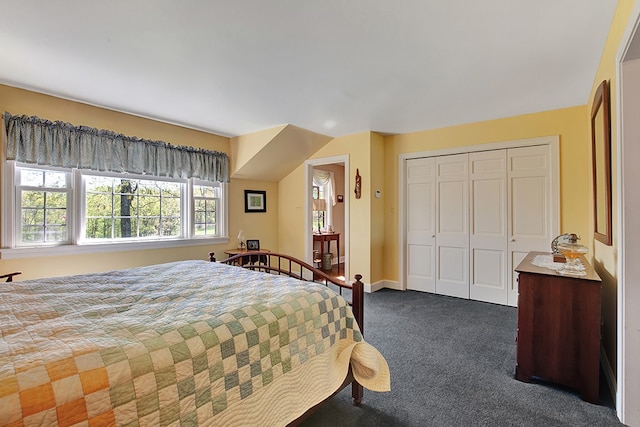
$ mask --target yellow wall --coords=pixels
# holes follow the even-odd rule
[[[153,140],[159,140],[176,145],[184,145],[229,153],[229,139],[224,137],[122,113],[67,100],[7,86],[0,85],[0,111],[6,111],[14,115],[34,115],[44,119],[65,121],[77,126],[83,125],[96,128],[109,130],[129,136],[133,136]]]
[[[283,125],[281,126],[260,131],[249,134],[231,138],[230,153],[231,158],[230,165],[230,173],[232,175],[245,165],[248,162],[278,134],[287,126]]]
[[[589,242],[590,183],[590,141],[585,119],[587,112],[586,106],[575,107],[481,122],[385,137],[385,186],[387,195],[385,201],[384,277],[389,280],[398,280],[398,171],[398,159],[400,154],[507,141],[553,135],[560,135],[560,207],[561,211],[560,232],[574,232],[585,239],[585,245]]]
[[[232,248],[237,247],[237,233],[242,230],[246,239],[256,239],[260,241],[261,248],[277,251],[281,251],[279,247],[278,223],[279,201],[279,192],[278,183],[274,182],[247,180],[232,179],[229,188],[229,214],[230,218],[229,227],[229,243],[227,247]],[[249,213],[244,213],[244,190],[255,190],[266,191],[266,213],[255,212]],[[222,254],[219,255],[218,259],[223,259]]]
[[[604,349],[613,372],[616,373],[617,345],[617,317],[618,281],[616,267],[618,255],[619,236],[617,234],[618,221],[617,196],[617,144],[618,130],[616,126],[616,121],[618,101],[616,94],[617,81],[616,76],[616,57],[624,31],[632,11],[634,2],[630,0],[619,0],[606,43],[590,94],[588,111],[585,119],[587,130],[590,135],[590,121],[591,107],[597,87],[604,80],[609,81],[610,91],[611,121],[611,143],[612,205],[612,246],[607,246],[598,241],[593,239],[594,224],[593,215],[589,211],[589,236],[593,245],[593,260],[596,270],[603,280],[602,295],[602,319],[603,323],[602,340]],[[592,192],[590,192],[589,207],[593,202]]]
[[[349,198],[350,207],[349,218],[350,225],[349,262],[349,271],[344,273],[348,279],[357,273],[363,275],[363,280],[368,283],[372,283],[371,266],[371,216],[372,191],[371,182],[371,155],[373,134],[369,132],[335,138],[311,157],[315,159],[349,154],[350,170],[345,172],[349,177],[349,181],[352,188],[357,168],[363,179],[361,199],[356,199],[353,190],[344,196]],[[280,248],[281,252],[288,253],[300,258],[304,257],[305,250],[304,233],[305,222],[304,213],[304,206],[305,182],[304,165],[301,165],[279,182],[279,191],[283,195],[280,199],[279,232]]]
[[[278,183],[278,192],[283,196],[279,198],[278,211],[278,225],[280,248],[280,252],[296,257],[303,260],[305,255],[304,241],[305,219],[305,180],[304,165],[301,165]]]
[[[590,141],[586,120],[587,106],[575,107],[451,127],[386,137],[370,132],[335,138],[311,158],[321,158],[348,154],[350,158],[350,176],[352,185],[357,167],[362,177],[362,199],[356,200],[353,193],[347,195],[350,199],[350,271],[347,277],[360,272],[368,284],[384,280],[398,281],[398,159],[400,154],[515,140],[559,134],[560,146],[560,164],[561,232],[573,232],[585,237],[585,244],[590,244],[589,214],[590,210]],[[279,192],[284,195],[280,201],[279,228],[280,251],[304,257],[304,167],[302,165],[279,183]],[[376,199],[374,195],[376,189],[381,189],[382,198]]]
[[[371,262],[371,283],[375,283],[385,279],[384,272],[385,227],[385,199],[386,195],[385,182],[385,149],[384,139],[380,134],[371,133],[371,173],[369,178],[371,182],[370,195],[371,199],[370,203],[371,221],[370,227],[371,229],[371,252],[370,256]],[[376,190],[380,190],[380,198],[375,197]]]
[[[170,261],[189,259],[206,259],[208,251],[214,251],[223,259],[223,249],[235,247],[237,231],[242,228],[247,238],[259,238],[263,247],[278,249],[278,230],[277,223],[278,189],[277,183],[231,180],[229,187],[229,243],[224,245],[204,245],[169,249],[99,253],[64,256],[51,256],[32,258],[0,259],[0,271],[5,272],[20,270],[24,272],[19,280],[42,277],[110,270]],[[184,145],[230,153],[230,143],[228,138],[87,105],[12,87],[0,85],[0,112],[6,111],[14,115],[35,115],[44,119],[65,121],[77,125],[84,125],[153,140],[160,140],[177,145]],[[244,189],[267,190],[267,213],[244,213]]]

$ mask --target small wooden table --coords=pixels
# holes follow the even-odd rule
[[[313,238],[314,243],[316,242],[320,242],[320,261],[321,265],[323,265],[325,249],[325,241],[327,245],[326,253],[330,253],[330,245],[331,241],[336,241],[337,249],[338,273],[340,270],[340,233],[322,233],[318,234],[314,233]]]
[[[599,395],[599,375],[601,279],[583,256],[581,260],[586,268],[586,276],[561,275],[552,269],[534,265],[533,262],[537,255],[550,255],[540,252],[530,252],[514,271],[519,272],[518,283],[519,294],[518,303],[518,317],[516,379],[527,382],[536,377],[576,389],[581,393],[584,400],[597,404]]]
[[[253,255],[250,253],[258,251],[254,251],[245,249],[229,249],[224,251],[229,257],[241,254],[246,255],[241,258],[242,265],[246,265],[246,264],[258,262],[267,264],[267,260],[265,255],[257,256],[259,255]],[[270,252],[270,250],[268,249],[261,248],[260,251],[265,252]]]

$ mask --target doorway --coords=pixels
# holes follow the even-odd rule
[[[349,199],[348,195],[349,181],[349,157],[345,155],[307,160],[305,166],[305,260],[310,264],[318,267],[333,277],[337,277],[342,280],[349,275]],[[324,174],[331,174],[334,184],[333,189],[328,191],[328,186],[322,189],[321,196],[325,203],[314,203],[314,195],[318,197],[317,188],[326,182],[321,179],[314,184],[314,171]],[[325,206],[322,216],[324,223],[319,225],[314,219],[319,213],[313,209],[319,205]]]

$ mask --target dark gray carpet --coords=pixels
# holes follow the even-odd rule
[[[365,296],[365,339],[381,351],[387,360],[391,371],[392,391],[388,393],[376,393],[365,390],[363,405],[359,408],[352,406],[349,387],[334,397],[302,424],[307,427],[318,426],[605,426],[620,426],[612,403],[606,392],[606,386],[601,379],[601,406],[584,402],[576,392],[543,383],[524,383],[514,379],[515,365],[517,314],[516,308],[410,291],[382,290]]]

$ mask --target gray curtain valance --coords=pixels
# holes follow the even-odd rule
[[[32,164],[47,165],[51,166],[148,175],[159,177],[186,178],[197,178],[210,181],[229,182],[228,154],[183,146],[176,146],[160,141],[153,141],[127,136],[110,131],[81,126],[76,126],[60,121],[53,122],[35,117],[23,116],[13,116],[5,111],[4,118],[8,138],[7,159]]]

